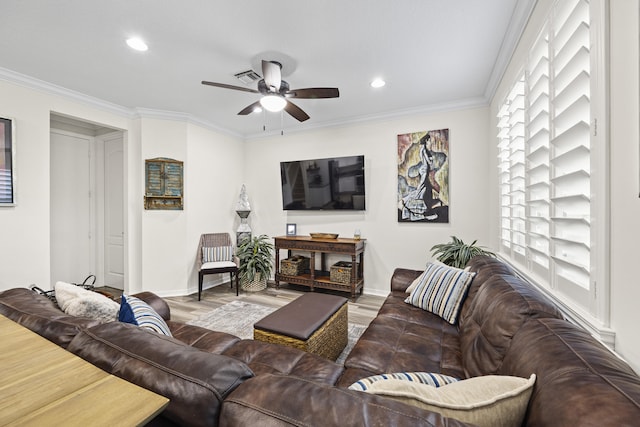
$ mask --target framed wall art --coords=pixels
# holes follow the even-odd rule
[[[398,193],[397,206],[398,216],[398,222],[412,222],[449,223],[449,129],[441,129],[397,135]]]
[[[15,206],[15,137],[14,120],[7,118],[0,118],[0,206]]]
[[[145,160],[145,186],[144,207],[148,210],[183,210],[183,162],[177,160],[165,158],[157,158]]]

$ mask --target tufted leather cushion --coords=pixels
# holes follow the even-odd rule
[[[436,315],[405,303],[406,294],[402,292],[392,292],[385,302],[379,314],[371,323],[354,347],[344,363],[347,370],[358,369],[375,374],[408,371],[437,372],[459,378],[464,376],[457,328],[449,324]],[[340,385],[345,385],[341,379]]]
[[[216,331],[193,325],[189,325],[181,322],[166,321],[172,333],[173,337],[187,344],[211,353],[220,354],[231,346],[240,341],[239,337],[224,332]]]
[[[355,391],[344,390],[298,378],[275,375],[262,375],[254,378],[244,383],[233,392],[224,403],[220,419],[220,426],[321,426],[326,427],[363,426],[380,426],[415,427],[422,426],[437,427],[466,425],[453,419],[443,417],[439,414],[414,407],[390,399]]]
[[[549,317],[556,318],[563,318],[562,314],[554,304],[529,284],[515,276],[498,274],[490,277],[480,288],[471,304],[468,315],[460,326],[460,343],[466,377],[493,374],[498,373],[504,357],[511,344],[512,337],[528,319]]]
[[[472,258],[467,265],[468,270],[476,274],[476,275],[468,290],[467,295],[459,314],[459,324],[463,323],[468,315],[471,304],[475,297],[480,287],[492,276],[497,274],[514,275],[514,271],[506,264],[493,257],[483,255]]]
[[[207,426],[216,425],[222,403],[226,396],[243,381],[253,376],[251,370],[243,363],[232,358],[205,352],[189,346],[175,339],[129,324],[118,322],[111,322],[80,332],[69,345],[68,350],[107,372],[171,399],[162,415],[181,425],[188,426]]]
[[[566,321],[551,318],[529,319],[514,337],[498,374],[524,376],[536,373],[537,380],[530,400],[526,426],[551,425],[555,427],[624,426],[638,425],[640,413],[640,379],[628,365],[613,354],[583,329]]]
[[[228,356],[241,361],[249,366],[256,375],[268,373],[277,374],[288,374],[328,384],[334,384],[343,372],[343,367],[321,357],[294,348],[252,340],[243,340],[233,335],[179,322],[168,321],[168,324],[175,338],[187,344],[208,352]]]
[[[46,297],[26,288],[15,288],[0,292],[0,313],[10,319],[33,331],[60,346],[66,348],[73,338],[84,328],[101,324],[99,320],[68,315],[58,308],[58,306]]]
[[[222,354],[232,357],[245,363],[251,368],[256,375],[269,374],[286,374],[326,384],[334,384],[342,374],[344,368],[325,358],[290,347],[253,340],[242,340],[225,350]]]

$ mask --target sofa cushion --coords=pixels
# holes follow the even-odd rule
[[[335,384],[343,372],[343,367],[325,358],[295,348],[254,340],[242,340],[225,350],[222,354],[237,359],[248,365],[256,375],[273,374],[280,374],[291,375],[326,384]]]
[[[162,317],[157,313],[148,304],[136,297],[123,294],[121,297],[121,304],[118,319],[121,322],[133,324],[142,328],[146,328],[163,335],[171,336],[170,329]]]
[[[466,266],[471,272],[475,273],[475,277],[468,290],[467,295],[460,311],[458,320],[459,324],[463,323],[468,315],[470,306],[482,284],[483,284],[492,276],[498,274],[515,275],[514,271],[506,264],[493,257],[485,255],[480,255],[472,258]]]
[[[244,363],[229,357],[205,352],[189,346],[173,338],[158,334],[148,329],[121,322],[113,322],[100,325],[83,331],[76,336],[69,346],[68,350],[107,372],[171,399],[162,415],[180,426],[208,426],[217,425],[221,405],[227,395],[241,383],[254,375]]]
[[[118,318],[119,305],[111,299],[103,295],[66,282],[59,281],[54,285],[56,300],[59,306],[65,313],[75,316],[92,318],[103,322],[114,321]]]
[[[435,315],[404,303],[402,297],[390,295],[385,304],[397,307],[400,303],[410,313],[403,319],[399,311],[385,315],[378,315],[371,323],[357,342],[345,361],[345,368],[358,369],[375,374],[406,371],[415,372],[436,372],[459,378],[464,377],[457,328]],[[340,385],[344,385],[341,379]]]
[[[451,324],[455,324],[457,320],[459,310],[466,295],[467,290],[475,274],[456,268],[443,265],[428,263],[424,273],[421,275],[417,284],[405,301],[410,304],[424,309],[438,315]]]
[[[347,388],[351,390],[366,391],[374,383],[380,381],[396,380],[413,382],[419,384],[429,385],[434,387],[438,387],[458,381],[459,379],[437,373],[415,372],[402,372],[400,373],[393,373],[370,376],[359,380]]]
[[[628,365],[583,329],[564,320],[549,318],[527,320],[514,337],[499,372],[503,375],[525,376],[535,372],[537,379],[529,405],[526,425],[567,427],[580,426],[637,426],[640,419],[640,378]]]
[[[511,344],[511,339],[528,319],[535,318],[563,318],[562,314],[554,304],[531,285],[523,280],[515,276],[498,274],[490,277],[480,288],[472,303],[469,314],[464,322],[460,324],[460,343],[466,377],[494,374],[499,372],[504,356]]]
[[[72,316],[61,311],[57,305],[46,297],[26,288],[15,288],[0,292],[0,314],[33,331],[65,349],[71,341],[79,332],[83,328],[94,326],[101,323],[97,320],[88,318]]]
[[[454,427],[467,425],[454,419],[448,419],[439,414],[386,398],[365,393],[342,389],[295,377],[267,374],[252,378],[239,386],[225,400],[220,418],[220,426],[261,426],[280,427],[303,426],[348,426],[443,427]]]
[[[241,340],[239,337],[223,332],[213,330],[198,326],[186,324],[182,322],[168,320],[167,324],[171,330],[172,336],[180,341],[192,346],[211,353],[221,354],[226,350]]]
[[[372,383],[366,392],[390,397],[412,405],[440,413],[445,416],[450,417],[482,427],[521,427],[536,377],[532,374],[529,379],[510,376],[497,376],[491,375],[472,378],[437,387],[397,379]]]

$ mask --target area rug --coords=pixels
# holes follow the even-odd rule
[[[235,335],[243,339],[253,339],[253,324],[277,309],[277,308],[235,300],[211,311],[202,315],[198,318],[187,322],[187,324],[199,326],[209,329],[224,332]],[[366,328],[365,326],[349,323],[348,328],[348,342],[346,347],[335,363],[343,364],[346,357]]]

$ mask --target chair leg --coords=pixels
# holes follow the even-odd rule
[[[202,300],[201,299],[202,288],[203,280],[203,276],[202,272],[199,272],[199,276],[198,291],[198,301]]]
[[[236,292],[236,296],[240,295],[239,294],[239,275],[236,271],[235,276]]]

